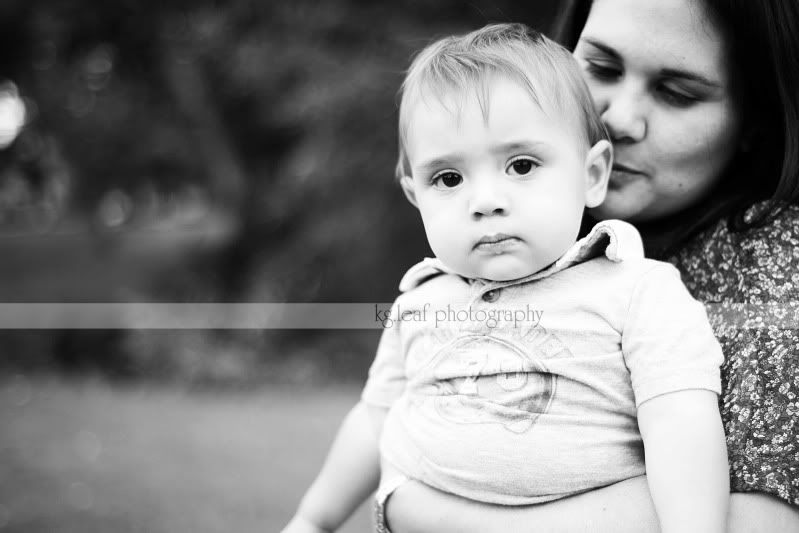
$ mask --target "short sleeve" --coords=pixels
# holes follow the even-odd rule
[[[406,383],[405,360],[400,337],[400,321],[393,321],[384,327],[375,358],[370,368],[366,384],[361,395],[362,400],[367,404],[382,407],[390,407],[404,392]],[[396,304],[391,308],[391,316],[398,316]]]
[[[712,331],[703,305],[692,298],[681,281],[678,271],[670,264],[658,263],[639,280],[634,289],[622,335],[622,348],[631,379],[637,406],[658,395],[689,389],[705,389],[720,394],[720,366],[723,360],[721,349]]]

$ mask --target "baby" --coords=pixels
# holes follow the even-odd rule
[[[379,435],[380,481],[376,497],[378,531],[388,531],[383,507],[391,493],[410,479],[476,501],[505,505],[528,505],[561,498],[646,474],[662,531],[723,532],[729,491],[724,436],[717,406],[722,355],[701,305],[690,297],[673,266],[644,258],[639,235],[633,227],[620,221],[601,222],[584,239],[577,240],[583,212],[603,202],[612,168],[612,148],[573,58],[566,50],[522,25],[492,25],[467,35],[442,39],[423,50],[413,61],[403,85],[400,109],[400,153],[397,174],[407,199],[419,210],[435,259],[427,259],[410,269],[402,281],[360,401],[345,421],[322,470],[286,531],[334,531],[374,488],[378,478],[373,430]]]

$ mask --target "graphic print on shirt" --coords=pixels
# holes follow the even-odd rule
[[[488,334],[469,334],[450,339],[429,362],[422,374],[426,375],[435,392],[434,406],[439,416],[451,422],[466,424],[500,424],[508,431],[519,434],[531,429],[540,415],[547,413],[556,395],[558,376],[549,372],[544,360],[572,356],[565,344],[555,335],[538,326],[528,331],[522,330],[514,332],[508,339]],[[442,340],[439,330],[438,341]]]

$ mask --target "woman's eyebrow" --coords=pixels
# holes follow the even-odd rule
[[[591,38],[582,38],[581,40],[587,43],[613,58],[617,59],[621,58],[620,54],[613,48],[605,44],[595,40]]]
[[[720,88],[723,86],[721,82],[711,79],[696,72],[673,68],[664,68],[659,71],[660,77],[680,78],[689,81],[691,81],[705,85],[711,88]],[[613,48],[592,38],[583,38],[582,40],[597,49],[614,59],[621,60],[621,55]]]

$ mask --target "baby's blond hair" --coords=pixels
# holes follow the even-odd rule
[[[406,150],[406,144],[411,111],[415,102],[434,96],[443,105],[447,106],[446,96],[456,94],[464,98],[469,90],[473,92],[487,121],[490,83],[496,75],[506,76],[526,89],[535,103],[547,113],[553,110],[566,121],[577,122],[578,131],[589,147],[609,136],[595,108],[590,94],[575,60],[567,50],[538,32],[522,24],[492,24],[462,36],[451,36],[436,41],[419,52],[409,68],[400,91],[399,130],[399,158],[396,170],[397,179],[411,175]]]

